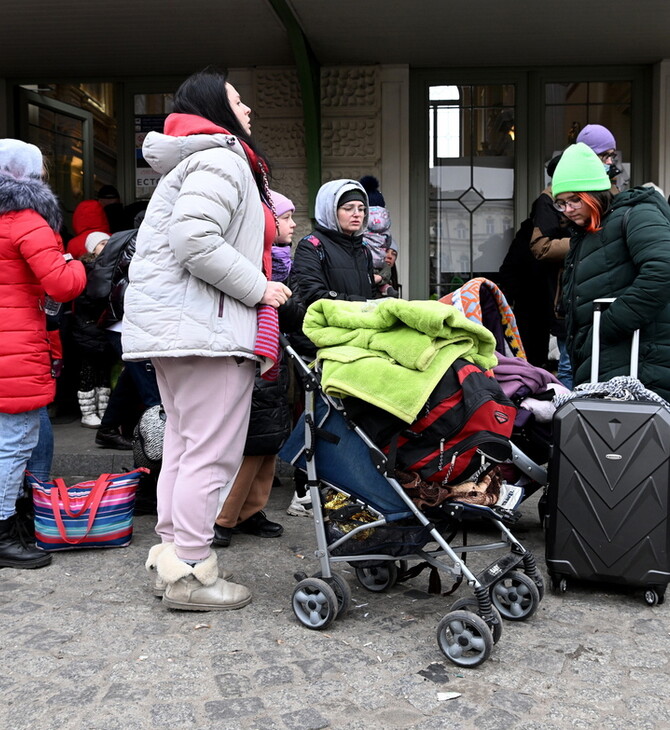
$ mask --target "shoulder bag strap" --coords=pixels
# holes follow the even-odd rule
[[[55,488],[50,490],[51,503],[55,521],[60,535],[64,542],[75,545],[85,540],[93,525],[101,501],[105,491],[110,483],[109,478],[110,474],[101,474],[97,479],[82,508],[76,512],[71,508],[68,490],[63,479],[54,479]],[[71,517],[78,517],[90,507],[90,512],[85,533],[77,539],[69,539],[60,511],[61,503],[67,515]]]

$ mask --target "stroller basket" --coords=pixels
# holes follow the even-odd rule
[[[414,554],[431,540],[430,530],[414,520],[403,520],[392,523],[365,527],[369,522],[376,522],[377,517],[364,507],[355,504],[341,492],[332,492],[325,498],[324,509],[326,540],[328,545],[334,545],[330,551],[331,556],[346,555],[384,554],[389,556],[398,557]],[[352,530],[363,528],[352,535]],[[335,545],[340,540],[341,544]]]

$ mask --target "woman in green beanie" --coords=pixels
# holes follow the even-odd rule
[[[613,196],[610,190],[611,183],[599,157],[585,144],[578,143],[567,148],[556,168],[552,182],[552,192],[556,207],[570,220],[571,240],[563,277],[563,299],[566,312],[567,346],[572,364],[575,385],[589,381],[591,364],[593,300],[599,298],[617,298],[602,315],[600,330],[601,348],[599,380],[604,381],[616,376],[629,374],[631,337],[635,329],[641,329],[639,379],[648,388],[670,401],[670,205],[654,188],[636,187]]]

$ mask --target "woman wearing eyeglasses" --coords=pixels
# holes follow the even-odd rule
[[[369,208],[367,192],[358,181],[347,179],[339,179],[325,183],[318,191],[315,203],[316,226],[312,233],[305,237],[298,243],[295,251],[290,285],[294,292],[294,302],[292,306],[297,309],[298,300],[304,308],[321,298],[359,301],[373,298],[374,274],[371,255],[363,240],[363,232],[367,228]],[[299,516],[311,516],[309,495],[305,495],[304,480],[298,473],[295,477],[297,490],[287,510],[288,515]],[[293,330],[289,335],[292,344],[304,356],[312,358],[317,350],[301,330],[301,323],[294,319]]]
[[[604,381],[616,376],[629,374],[631,337],[635,329],[641,329],[639,379],[648,388],[670,401],[670,301],[668,294],[670,283],[670,205],[654,188],[636,187],[613,196],[610,190],[610,180],[600,158],[585,144],[578,143],[567,148],[556,168],[552,182],[555,207],[570,220],[572,235],[563,278],[563,296],[566,313],[567,347],[570,354],[575,384],[587,382],[590,376],[593,310],[593,300],[597,298],[616,298],[601,317],[601,350],[599,380]]]
[[[362,235],[367,225],[369,208],[367,195],[361,184],[354,180],[340,179],[325,183],[318,191],[315,203],[315,218],[317,224],[313,232],[298,243],[295,253],[293,269],[300,296],[306,307],[321,298],[357,300],[371,299],[373,295],[373,272],[370,254],[364,244]]]

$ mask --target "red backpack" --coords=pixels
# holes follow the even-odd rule
[[[417,472],[423,480],[443,484],[455,484],[470,480],[477,481],[497,464],[511,458],[510,438],[516,414],[516,408],[503,392],[493,374],[464,359],[457,359],[444,375],[433,391],[416,420],[409,426],[385,411],[360,402],[350,414],[352,418],[388,456],[397,469],[408,472]]]

